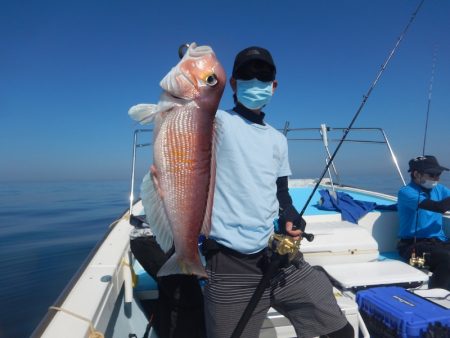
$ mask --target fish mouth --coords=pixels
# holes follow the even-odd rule
[[[178,103],[182,104],[188,101],[190,101],[189,99],[177,96],[172,93],[168,92],[166,92],[166,93],[168,97],[169,98]]]
[[[167,103],[173,103],[180,106],[185,104],[191,101],[190,99],[177,96],[172,93],[168,91],[164,91],[160,99],[160,101],[163,101]]]

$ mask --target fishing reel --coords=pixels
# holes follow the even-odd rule
[[[296,240],[292,237],[288,235],[284,234],[274,233],[269,239],[269,249],[280,256],[287,256],[287,261],[292,264],[298,268],[301,264],[301,262],[303,255],[300,250],[301,239]],[[304,237],[309,241],[311,241],[315,238],[313,234],[307,234],[303,233]]]
[[[303,256],[299,249],[300,249],[300,240],[294,240],[291,236],[280,234],[274,233],[269,239],[269,249],[274,253],[280,255],[278,256],[287,257],[287,263],[299,267],[300,265],[301,259]]]
[[[280,255],[295,255],[299,251],[300,245],[301,240],[295,240],[291,236],[280,234],[273,233],[269,240],[269,247],[272,251],[277,253]]]
[[[426,256],[430,254],[428,253],[423,253],[422,257],[416,256],[416,253],[413,251],[409,260],[409,264],[414,267],[416,267],[420,269],[425,268],[427,267],[426,262]]]
[[[291,236],[287,234],[285,227],[286,222],[286,218],[285,213],[281,213],[279,218],[274,220],[274,233],[269,239],[268,245],[270,250],[280,256],[287,256],[288,262],[298,267],[300,263],[303,256],[300,250],[301,239],[306,238],[310,242],[314,239],[314,235],[309,233],[302,233],[300,239],[296,240]],[[306,223],[300,215],[294,220],[292,230],[296,230],[306,225]]]
[[[269,238],[269,247],[272,251],[276,252],[281,255],[290,254],[295,254],[300,249],[301,239],[297,240],[290,236],[285,234],[275,233]],[[310,242],[314,240],[314,235],[309,233],[303,233],[301,238],[305,238]]]

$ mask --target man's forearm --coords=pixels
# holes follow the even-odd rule
[[[435,212],[444,213],[450,210],[450,197],[448,197],[440,201],[432,201],[434,200],[427,199],[423,201],[419,204],[419,208]]]
[[[306,223],[293,205],[291,195],[290,197],[288,185],[288,180],[287,176],[283,176],[278,178],[276,184],[277,182],[277,198],[279,202],[281,212],[285,220],[293,222],[295,227],[300,230],[304,231]]]

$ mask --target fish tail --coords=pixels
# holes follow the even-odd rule
[[[188,261],[181,258],[175,254],[170,257],[168,261],[164,264],[158,272],[157,276],[159,277],[178,274],[192,275],[196,275],[200,278],[208,278],[208,277],[204,268],[199,261],[195,262]]]

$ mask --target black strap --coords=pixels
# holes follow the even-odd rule
[[[286,257],[275,253],[272,254],[270,263],[255,291],[245,309],[243,314],[240,319],[231,337],[232,338],[238,338],[240,337],[252,314],[263,294],[265,290],[270,284],[271,279],[283,264]]]
[[[416,240],[413,239],[415,238],[408,238],[400,239],[400,243],[398,244],[406,245],[410,245],[415,243],[430,243],[430,244],[442,242],[442,241],[437,238],[433,237],[434,238],[416,238]]]
[[[213,255],[219,251],[220,249],[219,245],[216,241],[212,239],[207,238],[205,239],[204,239],[200,248],[201,249],[201,253],[206,257],[209,257]]]
[[[152,324],[150,323],[148,323],[146,329],[145,334],[144,332],[143,338],[148,338],[149,336],[150,330],[152,326]]]

